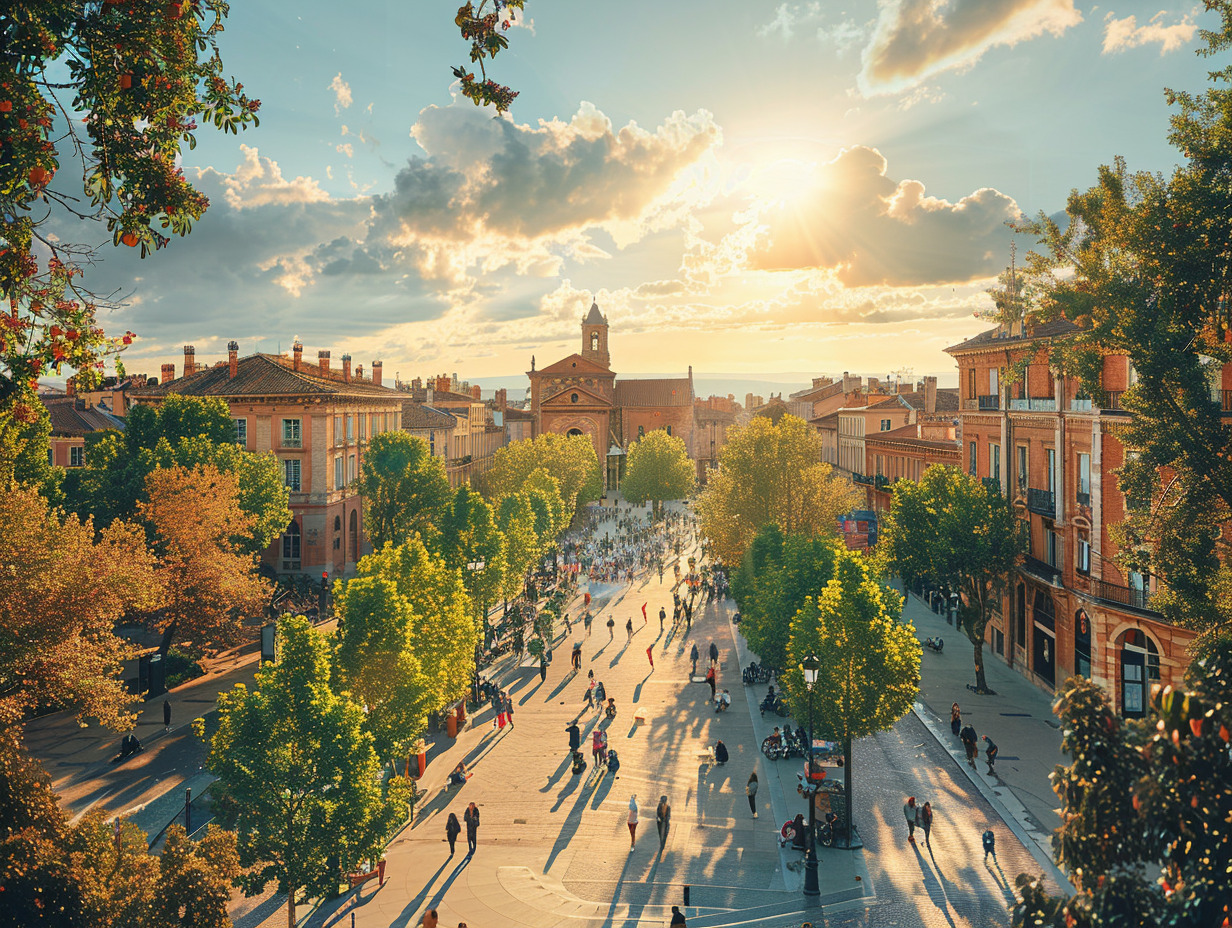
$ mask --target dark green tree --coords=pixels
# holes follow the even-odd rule
[[[364,458],[364,467],[355,488],[364,498],[364,518],[365,530],[374,548],[378,550],[386,544],[400,545],[417,533],[431,540],[451,497],[443,462],[432,454],[427,441],[402,431],[387,431],[372,438]]]
[[[912,624],[901,621],[901,597],[877,581],[859,553],[835,547],[833,575],[818,598],[807,598],[792,620],[782,684],[797,719],[809,719],[809,694],[800,665],[808,656],[816,657],[820,664],[811,707],[814,735],[842,743],[844,751],[845,822],[852,825],[852,741],[890,728],[910,710],[918,693],[921,647]]]
[[[365,731],[363,707],[335,689],[327,639],[303,617],[283,616],[278,627],[279,660],[258,671],[253,691],[240,684],[218,698],[218,728],[210,740],[207,767],[219,778],[213,790],[223,819],[237,830],[242,873],[240,884],[248,894],[257,894],[272,880],[288,898],[288,924],[294,927],[297,895],[302,891],[333,893],[343,872],[379,854],[398,808],[384,797],[372,735]],[[199,737],[205,738],[203,720],[194,723]]]
[[[692,495],[696,483],[695,467],[688,455],[688,450],[683,440],[660,429],[654,429],[629,447],[625,473],[620,486],[622,496],[639,506],[651,500],[656,516],[661,514],[664,501],[684,499]]]
[[[505,539],[497,524],[494,511],[484,498],[465,485],[458,488],[442,520],[438,541],[439,550],[447,565],[461,572],[463,582],[473,604],[482,629],[485,623],[488,608],[498,600],[504,587],[506,570]]]
[[[1010,571],[1025,550],[1022,527],[1004,496],[977,478],[938,464],[926,469],[919,482],[897,481],[889,515],[884,519],[879,547],[890,570],[907,579],[927,578],[960,594],[958,621],[973,646],[977,692],[988,693],[982,656],[985,628]]]
[[[603,491],[603,480],[598,459],[591,440],[584,436],[568,437],[547,433],[525,440],[513,442],[495,452],[492,466],[483,478],[484,493],[490,500],[497,501],[510,494],[522,491],[530,475],[540,467],[558,481],[567,525],[579,508],[598,499]]]
[[[505,539],[505,556],[507,569],[504,592],[507,597],[517,596],[522,590],[528,570],[537,561],[540,544],[536,531],[535,514],[527,497],[522,494],[516,493],[502,497],[497,508],[497,524]]]

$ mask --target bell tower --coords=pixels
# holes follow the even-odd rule
[[[608,344],[608,325],[607,318],[600,313],[597,303],[593,302],[589,312],[582,322],[582,357],[610,369],[610,360]]]

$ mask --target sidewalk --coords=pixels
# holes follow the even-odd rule
[[[1048,777],[1056,765],[1069,762],[1061,750],[1061,726],[1051,710],[1052,697],[1010,668],[985,643],[983,656],[987,685],[996,695],[981,696],[966,688],[975,681],[973,647],[963,631],[948,623],[944,614],[935,614],[919,597],[907,595],[902,616],[914,625],[920,640],[941,635],[945,648],[940,654],[924,648],[922,662],[920,692],[914,712],[1003,819],[1049,875],[1070,892],[1075,891],[1052,860],[1051,832],[1061,825],[1057,800]],[[1000,748],[993,775],[989,776],[982,752],[974,770],[967,765],[963,746],[950,730],[950,706],[959,703],[964,724],[969,722],[980,736],[988,734]]]

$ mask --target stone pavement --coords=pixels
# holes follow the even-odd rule
[[[975,682],[973,647],[964,633],[914,595],[907,596],[903,616],[914,624],[921,642],[927,637],[941,636],[946,644],[940,654],[924,648],[919,699],[914,710],[917,717],[951,754],[956,763],[1026,845],[1045,872],[1071,893],[1073,888],[1052,861],[1051,834],[1060,825],[1059,800],[1051,790],[1049,775],[1056,765],[1070,762],[1062,752],[1060,724],[1051,709],[1052,697],[1005,664],[986,643],[983,649],[986,683],[996,695],[978,695],[966,686]],[[980,736],[988,734],[1000,749],[991,777],[982,752],[974,770],[966,764],[964,748],[950,730],[950,705],[958,702],[964,722],[970,722]]]

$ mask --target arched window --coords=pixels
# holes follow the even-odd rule
[[[580,429],[575,427],[568,430],[566,434],[567,437],[581,437],[584,433]]]
[[[590,337],[590,349],[597,352],[599,349],[599,337],[598,333],[592,333]]]

